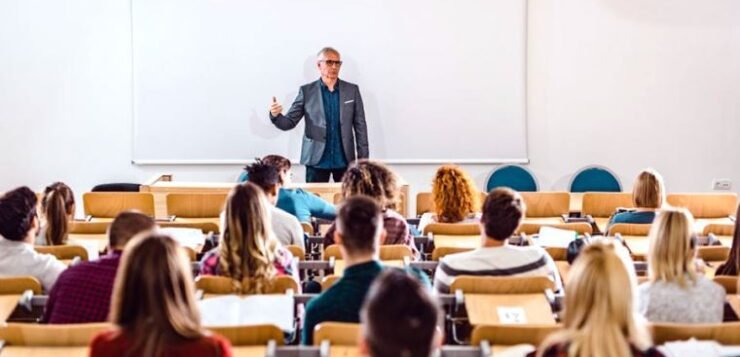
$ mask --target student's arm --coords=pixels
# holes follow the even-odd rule
[[[301,191],[311,216],[314,217],[329,220],[334,220],[336,217],[336,207],[330,204],[321,198],[309,192]]]
[[[300,122],[303,117],[305,113],[304,108],[304,99],[303,88],[301,88],[290,109],[285,115],[281,114],[274,116],[270,113],[268,114],[272,123],[278,128],[282,130],[289,130],[293,128]]]
[[[298,246],[305,250],[305,244],[303,232],[303,228],[298,220],[294,218],[291,224],[292,225],[290,235],[291,233],[291,241],[292,245]]]
[[[441,267],[444,262],[444,257],[438,265],[435,272],[434,277],[434,288],[440,293],[446,294],[451,292],[449,289],[452,282],[453,278],[448,276],[442,269]]]
[[[313,334],[315,326],[320,322],[317,315],[318,311],[317,312],[316,304],[321,297],[318,297],[313,300],[315,301],[310,301],[307,306],[305,311],[303,328],[302,329],[301,344],[307,346],[311,346],[313,343]]]

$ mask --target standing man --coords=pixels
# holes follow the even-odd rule
[[[294,128],[305,115],[306,120],[305,131],[303,138],[300,163],[306,166],[306,182],[329,182],[329,176],[333,177],[334,182],[340,182],[349,164],[356,159],[368,158],[369,153],[367,129],[362,99],[357,85],[340,80],[338,76],[342,63],[339,52],[331,47],[327,47],[320,50],[317,57],[317,66],[322,77],[318,80],[301,86],[298,94],[286,115],[282,114],[282,106],[273,95],[270,110],[270,120],[278,129],[287,130]]]

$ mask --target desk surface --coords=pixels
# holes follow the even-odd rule
[[[266,355],[267,351],[266,347],[260,346],[232,346],[232,352],[233,356],[238,357],[263,357]]]
[[[0,324],[5,323],[15,309],[21,297],[20,295],[0,295]],[[4,352],[2,356],[5,356]]]
[[[330,357],[355,357],[360,355],[358,348],[354,346],[331,346],[329,354]]]
[[[433,240],[435,248],[443,247],[458,248],[464,248],[473,249],[477,248],[481,246],[481,239],[480,235],[468,236],[461,236],[439,235],[434,235]]]
[[[550,305],[545,296],[541,294],[507,294],[495,295],[473,294],[465,294],[465,304],[469,319],[471,325],[494,324],[500,324],[497,307],[520,307],[525,311],[527,324],[556,324]]]
[[[19,346],[7,346],[2,349],[2,357],[46,357],[50,356],[65,357],[85,357],[89,356],[89,348],[86,346],[58,347],[41,347]]]

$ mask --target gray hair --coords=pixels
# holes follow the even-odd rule
[[[335,48],[331,47],[324,47],[317,53],[317,57],[321,57],[327,53],[333,53],[337,55],[337,56],[341,56],[339,52]]]

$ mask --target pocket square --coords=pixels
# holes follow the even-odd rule
[[[352,103],[355,101],[353,100],[347,100],[349,101],[345,101],[344,104],[347,104]]]

